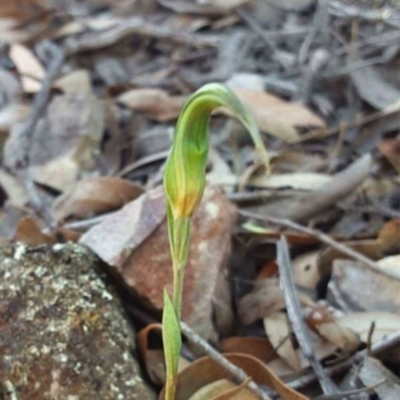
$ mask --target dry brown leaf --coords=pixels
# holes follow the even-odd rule
[[[79,181],[72,187],[54,202],[53,210],[57,221],[64,221],[71,218],[80,219],[115,210],[121,207],[140,196],[143,192],[143,188],[127,180],[115,177],[98,177]]]
[[[243,297],[240,301],[238,307],[238,315],[241,321],[245,326],[257,320],[262,319],[268,315],[277,311],[284,309],[286,305],[284,297],[279,285],[279,280],[276,278],[273,278],[260,281],[257,281],[253,291]],[[314,303],[309,297],[302,293],[299,293],[299,298],[303,305],[313,305]]]
[[[300,286],[310,289],[315,289],[321,277],[318,266],[318,261],[319,251],[312,251],[301,255],[295,258],[292,263],[293,267],[293,271],[295,283]]]
[[[9,0],[5,1],[0,1],[0,16],[3,18],[10,18],[18,20],[22,20],[28,18],[32,18],[45,8],[48,8],[53,2],[46,0],[22,0],[24,1],[16,0]]]
[[[381,361],[375,358],[368,356],[363,361],[363,365],[359,373],[359,377],[365,386],[366,387],[373,387],[374,392],[377,394],[379,399],[386,400],[398,400],[400,391],[400,381],[398,377],[386,367],[385,367]],[[383,384],[378,384],[379,382],[383,382]]]
[[[120,95],[117,99],[117,101],[133,110],[146,113],[148,117],[162,122],[172,120],[178,117],[185,100],[185,98],[181,96],[171,96],[165,91],[158,89],[132,89]]]
[[[73,150],[68,153],[55,158],[42,165],[32,165],[28,167],[28,172],[31,179],[35,182],[59,191],[64,191],[70,188],[79,178],[80,167],[75,157],[76,151]]]
[[[298,371],[301,369],[299,361],[291,339],[291,331],[286,313],[280,312],[276,312],[264,317],[263,322],[265,332],[268,339],[276,350],[279,356],[293,368],[293,370]]]
[[[336,259],[333,264],[331,280],[328,285],[329,292],[327,297],[336,304],[343,305],[351,310],[383,311],[396,313],[400,313],[400,280],[388,275],[382,274],[364,266],[362,263],[351,260]]]
[[[324,121],[305,107],[299,104],[293,103],[289,103],[277,97],[267,93],[261,93],[257,91],[253,91],[244,89],[232,89],[243,103],[247,105],[255,118],[257,124],[261,130],[277,137],[289,143],[296,141],[299,137],[296,127],[325,127],[326,125]]]
[[[278,189],[287,188],[292,188],[298,190],[305,190],[312,191],[320,188],[332,180],[331,176],[327,174],[314,173],[310,172],[300,172],[296,173],[275,174],[267,175],[266,174],[260,175],[253,175],[249,180],[248,184],[260,188],[274,188]]]
[[[322,337],[340,349],[347,352],[354,351],[359,346],[360,342],[358,335],[351,330],[338,324],[333,316],[325,306],[318,304],[308,310],[306,318],[307,324]]]
[[[261,337],[232,336],[221,341],[220,346],[222,352],[227,353],[241,353],[250,355],[257,358],[263,362],[267,362],[276,358],[276,354],[273,347],[267,338]]]
[[[32,108],[28,105],[12,103],[0,109],[0,134],[9,132],[11,128],[15,123],[24,122],[28,117]]]
[[[341,326],[350,329],[359,335],[360,339],[365,343],[367,343],[372,323],[375,324],[371,341],[372,344],[380,341],[386,337],[400,330],[400,315],[397,313],[392,313],[381,311],[370,311],[368,312],[353,312],[349,313],[344,316],[337,319],[337,323]]]
[[[177,13],[205,15],[210,16],[224,14],[233,9],[241,5],[249,2],[249,0],[218,0],[197,2],[193,2],[174,0],[159,0],[158,2],[165,7]]]
[[[365,66],[366,67],[354,69],[350,74],[353,82],[361,98],[372,106],[380,110],[384,110],[389,107],[398,102],[400,98],[400,91],[395,88],[395,86],[386,81],[382,75],[378,72],[376,68]],[[352,61],[358,61],[356,57],[352,57]]]
[[[92,92],[91,77],[89,72],[84,69],[79,69],[81,70],[76,70],[65,75],[60,78],[54,82],[53,87],[60,89],[65,93],[85,93],[87,94]]]
[[[16,177],[5,170],[0,168],[0,185],[6,194],[8,198],[9,204],[13,205],[13,206],[21,209],[28,204],[29,199],[27,194],[26,189],[22,182]]]
[[[26,217],[21,220],[18,225],[16,233],[14,237],[14,241],[18,242],[22,242],[28,246],[38,246],[46,244],[55,244],[57,241],[56,237],[49,235],[43,233],[35,221],[31,217]]]
[[[377,262],[377,265],[381,267],[383,271],[390,271],[392,276],[396,276],[400,281],[400,256],[398,253],[397,255],[389,256],[382,259]]]
[[[211,171],[207,173],[207,177],[206,178],[208,183],[219,186],[224,188],[225,192],[229,193],[233,191],[238,181],[237,177],[232,171],[228,164],[221,156],[215,148],[211,145],[209,153],[209,161],[211,165]]]
[[[189,400],[257,400],[258,398],[255,394],[246,388],[251,379],[249,378],[238,386],[226,379],[222,379],[211,383],[204,386],[198,390],[191,396]]]
[[[231,378],[231,374],[213,360],[208,357],[204,357],[197,360],[181,371],[178,376],[177,390],[175,400],[184,400],[191,399],[192,395],[205,386],[216,381]],[[245,371],[247,375],[253,379],[255,383],[269,387],[277,391],[283,400],[306,400],[306,397],[289,387],[282,381],[264,364],[257,359],[251,356],[239,353],[227,353],[223,355],[232,363],[236,365]],[[236,399],[252,399],[252,397],[240,397]],[[163,392],[160,392],[160,399],[163,399]],[[209,400],[209,398],[202,397],[201,400]]]
[[[40,90],[41,86],[41,82],[44,78],[46,73],[42,65],[32,51],[25,46],[20,44],[12,44],[10,50],[9,55],[14,64],[18,71],[21,76],[22,81],[22,85],[25,92],[30,93],[35,93]]]
[[[375,260],[383,258],[387,254],[400,251],[400,219],[393,219],[385,224],[379,232],[378,237],[374,239],[351,241],[343,242],[346,246],[370,258]],[[330,271],[332,264],[337,258],[342,258],[345,256],[333,248],[329,248],[322,252],[319,259],[319,268],[322,274],[325,275]]]
[[[342,171],[334,175],[329,181],[318,189],[310,193],[301,194],[290,198],[279,199],[273,203],[267,204],[257,207],[257,212],[273,215],[277,217],[290,219],[296,221],[306,221],[327,210],[339,201],[353,192],[364,182],[369,175],[373,165],[373,159],[370,154],[366,154]]]
[[[165,373],[165,362],[164,353],[162,347],[162,339],[161,335],[162,329],[162,325],[158,323],[153,323],[138,331],[136,338],[138,347],[139,355],[143,362],[147,373],[152,383],[158,386],[164,385],[166,376]],[[189,363],[185,359],[181,357],[179,361],[179,371],[183,370]]]
[[[397,138],[389,139],[384,139],[378,144],[378,148],[380,151],[392,165],[399,174],[400,172],[400,134],[395,137]]]
[[[328,165],[328,159],[321,154],[312,154],[299,151],[284,150],[275,155],[271,155],[271,169],[275,172],[285,173],[312,172],[319,172],[327,169]]]

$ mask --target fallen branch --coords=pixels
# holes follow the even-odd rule
[[[310,365],[314,371],[317,378],[324,393],[328,395],[335,395],[341,393],[334,383],[329,377],[318,360],[315,355],[308,328],[304,321],[301,307],[298,298],[292,274],[292,269],[288,246],[284,235],[277,244],[277,262],[279,270],[280,283],[284,296],[289,320],[303,354],[308,360]]]

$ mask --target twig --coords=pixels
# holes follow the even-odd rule
[[[15,167],[18,169],[25,169],[29,164],[29,152],[33,139],[34,132],[37,124],[44,112],[48,103],[51,89],[54,80],[58,74],[64,60],[64,54],[62,50],[50,42],[45,41],[43,44],[44,50],[51,54],[51,60],[40,90],[35,97],[32,108],[32,112],[21,134],[21,147],[22,145],[21,159],[17,161]]]
[[[41,89],[37,94],[34,100],[31,114],[24,128],[21,133],[20,140],[21,151],[19,155],[14,161],[12,166],[16,174],[21,180],[25,187],[31,204],[34,209],[43,219],[48,228],[51,228],[52,220],[50,213],[44,206],[37,189],[34,183],[30,177],[26,169],[29,165],[30,161],[29,157],[30,151],[34,137],[35,128],[39,120],[42,116],[48,103],[51,89],[54,80],[58,74],[64,60],[64,53],[56,46],[50,42],[43,42],[43,50],[50,53],[51,59],[46,75],[42,83]]]
[[[300,139],[297,140],[293,143],[299,143],[313,139],[319,139],[336,134],[342,130],[346,130],[364,125],[399,111],[400,107],[400,101],[397,102],[383,110],[370,114],[366,116],[361,119],[357,119],[352,121],[344,122],[335,127],[328,129],[316,129],[302,135]]]
[[[369,258],[343,244],[338,242],[327,235],[317,230],[305,227],[289,220],[268,216],[263,216],[247,211],[239,210],[239,214],[247,218],[251,218],[281,226],[282,226],[301,232],[313,237],[337,250],[341,253],[364,264],[372,270],[381,274],[386,274],[392,277],[396,276],[390,272],[380,268],[378,264]]]
[[[383,379],[370,386],[358,389],[346,391],[343,392],[338,395],[325,395],[319,396],[313,399],[314,400],[343,400],[344,398],[349,399],[353,397],[358,397],[360,394],[371,391],[377,387],[385,383],[387,379]]]
[[[235,9],[237,13],[248,25],[261,39],[264,43],[266,47],[265,48],[267,55],[270,55],[273,60],[280,64],[283,68],[288,69],[288,61],[283,51],[278,50],[274,42],[270,37],[259,24],[257,20],[250,14],[244,6],[240,6]]]
[[[249,379],[249,376],[240,368],[233,364],[228,360],[224,357],[197,334],[185,323],[181,321],[181,330],[184,335],[195,345],[202,350],[212,359],[228,371],[241,383]],[[254,381],[249,381],[248,388],[254,392],[260,399],[266,400],[270,400],[270,398],[262,389],[258,387]]]
[[[336,365],[330,367],[325,370],[330,376],[343,372],[352,366],[362,361],[366,356],[371,355],[376,355],[381,352],[387,350],[400,344],[400,330],[399,330],[371,346],[371,350],[365,349],[350,357],[346,360]],[[312,372],[308,373],[300,378],[288,383],[288,387],[289,386],[294,389],[299,389],[308,385],[315,381],[316,377],[314,373]]]
[[[84,52],[97,50],[112,45],[126,37],[135,34],[147,37],[153,37],[159,39],[167,39],[182,44],[189,45],[195,47],[200,47],[209,46],[214,47],[218,46],[219,40],[214,36],[207,36],[179,33],[174,32],[168,28],[149,23],[142,18],[137,16],[125,19],[108,29],[101,31],[92,31],[79,36],[71,36],[63,43],[68,55]]]
[[[309,362],[315,373],[323,391],[326,395],[338,394],[339,390],[334,383],[325,372],[322,366],[315,356],[308,328],[303,320],[302,312],[298,298],[296,294],[296,290],[292,274],[292,269],[288,246],[285,238],[283,235],[277,244],[277,262],[279,270],[280,282],[286,303],[288,316],[302,352]]]

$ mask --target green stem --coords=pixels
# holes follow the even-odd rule
[[[176,385],[176,381],[167,378],[166,383],[165,390],[165,394],[164,399],[167,400],[175,400]]]
[[[177,319],[179,321],[180,321],[182,310],[182,294],[183,290],[184,272],[184,266],[180,265],[176,265],[178,266],[174,266],[173,287],[173,292],[172,301]]]

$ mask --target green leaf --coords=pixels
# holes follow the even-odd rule
[[[177,379],[179,359],[180,358],[181,340],[180,326],[172,303],[165,288],[164,291],[164,304],[162,322],[162,335],[166,367],[166,400],[173,400],[173,394],[175,391],[175,387]]]

